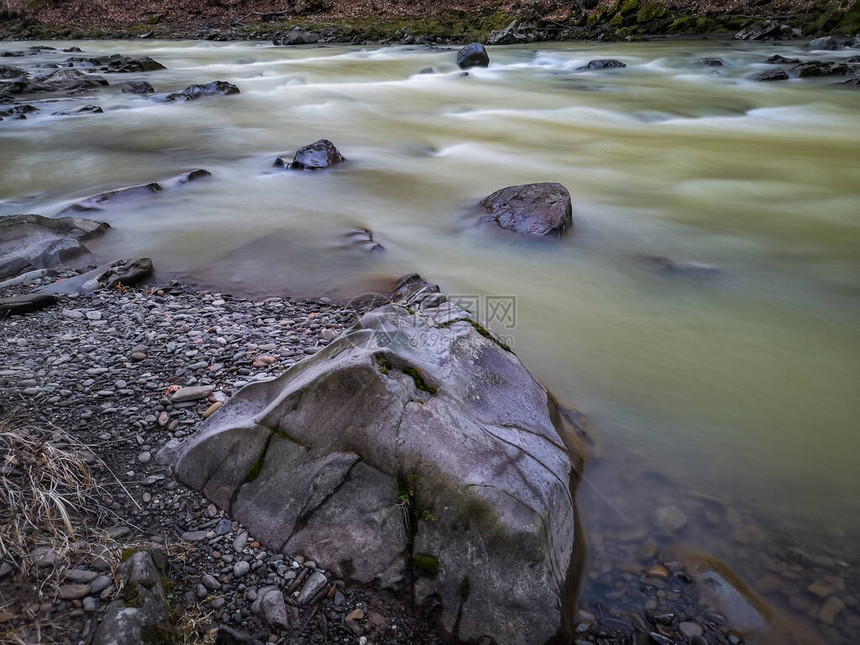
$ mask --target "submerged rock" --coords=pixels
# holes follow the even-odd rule
[[[82,63],[88,66],[92,66],[100,71],[112,73],[128,73],[145,72],[157,70],[166,69],[164,65],[147,56],[139,57],[130,57],[118,54],[107,56],[79,57],[70,57],[67,62],[74,63]]]
[[[195,100],[203,97],[232,95],[241,93],[239,88],[231,83],[223,81],[216,81],[203,85],[193,84],[181,91],[167,94],[164,98],[165,101],[180,101]]]
[[[710,67],[720,67],[725,65],[722,59],[718,58],[703,58],[699,60],[699,64],[703,66]]]
[[[797,58],[788,58],[784,56],[776,54],[769,57],[766,61],[767,63],[776,64],[796,64],[802,62]]]
[[[691,261],[680,261],[664,256],[648,256],[643,259],[663,272],[683,275],[707,277],[716,275],[720,273],[719,267],[702,263]]]
[[[798,65],[791,69],[791,73],[800,78],[824,76],[843,76],[860,71],[860,65],[852,65],[842,62],[809,61]]]
[[[302,553],[345,579],[389,588],[413,598],[417,606],[438,606],[441,627],[450,637],[470,642],[488,638],[502,645],[544,642],[563,629],[562,615],[567,611],[565,591],[575,548],[573,490],[579,453],[570,427],[566,426],[553,399],[501,340],[432,287],[414,276],[400,283],[394,302],[369,312],[349,331],[278,378],[246,386],[202,425],[183,447],[175,469],[179,478],[225,509],[275,552]]]
[[[35,106],[27,104],[23,104],[19,105],[5,106],[0,107],[0,120],[10,119],[13,120],[26,120],[28,113],[29,115],[40,110]]]
[[[478,42],[473,42],[460,49],[457,54],[457,64],[462,69],[467,69],[473,67],[488,67],[490,60],[487,52],[484,46]]]
[[[523,185],[511,186],[498,190],[482,200],[479,205],[488,213],[487,220],[495,222],[498,226],[517,233],[536,236],[560,236],[573,226],[571,198],[567,189],[559,183],[537,183]]]
[[[292,162],[287,163],[283,157],[278,157],[274,162],[273,166],[293,170],[313,170],[327,168],[347,160],[337,149],[332,142],[326,139],[322,139],[297,149]]]
[[[59,92],[72,93],[107,86],[108,82],[102,77],[97,75],[86,74],[75,69],[60,69],[48,75],[33,79],[27,82],[21,93],[32,92]]]

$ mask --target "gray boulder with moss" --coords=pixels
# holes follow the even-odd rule
[[[453,638],[473,642],[487,636],[500,644],[542,643],[566,629],[581,546],[575,540],[574,489],[580,454],[576,428],[566,424],[555,401],[500,339],[416,275],[400,281],[392,302],[367,313],[339,339],[274,380],[247,385],[190,437],[179,454],[176,469],[179,478],[223,507],[273,550],[305,555],[352,582],[377,584],[410,595],[419,609],[438,610],[442,630]]]

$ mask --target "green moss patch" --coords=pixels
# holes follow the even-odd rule
[[[417,571],[422,574],[431,577],[436,577],[440,570],[439,559],[435,556],[427,554],[417,554],[413,556],[413,562]]]

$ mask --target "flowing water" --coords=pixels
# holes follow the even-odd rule
[[[107,75],[111,82],[145,77],[161,92],[219,79],[238,84],[242,95],[171,105],[109,89],[70,102],[101,104],[106,114],[74,117],[38,117],[0,124],[0,212],[56,213],[73,200],[104,190],[163,179],[203,166],[214,177],[96,214],[114,227],[106,237],[87,244],[100,257],[151,255],[162,277],[177,273],[232,293],[349,297],[415,270],[450,293],[471,297],[479,311],[560,399],[586,413],[601,454],[587,465],[580,501],[591,546],[634,539],[664,545],[680,539],[719,556],[751,582],[756,553],[775,543],[801,548],[812,559],[827,557],[851,580],[860,574],[860,224],[860,93],[823,79],[758,84],[748,79],[772,53],[810,58],[801,48],[728,43],[566,44],[491,49],[492,66],[461,75],[453,51],[398,47],[279,48],[263,44],[136,41],[74,43],[89,53],[149,54],[169,68],[143,75]],[[503,185],[560,181],[574,196],[574,230],[559,242],[533,243],[480,226],[474,204]],[[321,173],[285,173],[271,167],[275,157],[321,138],[331,139],[350,162]],[[652,511],[669,503],[684,509],[689,521],[679,538],[650,533]],[[370,254],[344,236],[353,227],[369,228],[386,251]],[[653,256],[712,265],[720,272],[663,270]],[[621,70],[580,71],[589,58],[618,57],[629,65]],[[705,56],[723,58],[723,67],[701,66]]]

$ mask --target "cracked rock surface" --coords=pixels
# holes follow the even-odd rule
[[[176,475],[228,511],[272,549],[304,553],[348,580],[400,590],[413,595],[416,605],[438,608],[442,630],[454,638],[471,641],[487,636],[499,643],[543,643],[562,629],[566,584],[575,553],[573,489],[579,456],[573,428],[564,426],[553,399],[511,351],[469,313],[446,300],[436,288],[415,277],[402,283],[393,303],[368,312],[343,336],[276,379],[246,386],[190,437],[179,452]]]

